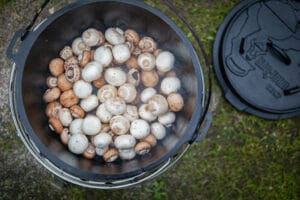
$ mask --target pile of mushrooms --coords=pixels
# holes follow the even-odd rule
[[[46,80],[48,88],[45,92],[43,99],[47,103],[46,114],[49,119],[49,126],[51,130],[59,134],[62,143],[74,154],[81,154],[88,159],[92,159],[96,156],[101,156],[105,162],[112,162],[119,158],[126,160],[134,159],[136,155],[145,155],[156,145],[157,140],[161,140],[166,136],[168,127],[172,126],[176,119],[175,113],[183,109],[184,101],[180,93],[181,83],[173,70],[175,58],[171,52],[158,49],[157,44],[151,37],[146,36],[141,38],[135,30],[129,29],[124,31],[119,28],[108,28],[103,35],[102,31],[90,28],[83,32],[82,36],[75,39],[70,46],[66,46],[59,52],[59,57],[51,60],[49,66],[50,76]]]

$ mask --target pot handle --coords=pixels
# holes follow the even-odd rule
[[[15,60],[15,58],[18,52],[14,52],[14,49],[17,41],[22,37],[25,32],[25,30],[23,29],[19,29],[19,30],[15,32],[13,37],[7,48],[6,53],[7,57],[12,60]]]
[[[196,131],[195,136],[194,134],[194,139],[191,141],[195,142],[199,142],[203,140],[206,136],[208,132],[209,128],[210,129],[212,122],[213,119],[212,114],[209,110],[206,114],[206,115],[203,122],[204,123],[198,130],[200,131]],[[200,129],[202,130],[199,130]]]

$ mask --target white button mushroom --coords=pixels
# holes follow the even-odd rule
[[[148,109],[153,115],[158,116],[163,114],[167,112],[168,110],[168,103],[165,97],[161,95],[157,94],[154,94],[148,101]]]
[[[136,106],[131,105],[127,105],[126,112],[122,115],[126,118],[131,122],[139,118],[138,110]]]
[[[83,42],[82,38],[79,37],[75,39],[72,44],[72,50],[74,54],[78,56],[78,55],[82,54],[84,50],[90,50],[90,48]]]
[[[94,60],[100,63],[103,67],[107,67],[108,66],[112,63],[113,57],[111,50],[109,47],[102,46],[98,48],[97,48],[94,54]]]
[[[83,134],[82,125],[83,119],[79,118],[74,120],[73,120],[70,125],[69,130],[72,135],[77,134]]]
[[[127,74],[127,79],[128,83],[130,83],[134,85],[134,86],[138,86],[140,82],[140,74],[138,70],[133,68],[134,69],[130,69]]]
[[[106,110],[106,109],[104,104],[102,104],[97,108],[96,113],[96,114],[103,123],[107,123],[111,120],[112,116],[112,114]]]
[[[105,106],[106,110],[112,114],[113,115],[120,115],[124,113],[125,113],[126,109],[126,105],[125,101],[122,98],[118,97],[114,97],[116,98],[111,98],[106,100],[104,104],[105,104]]]
[[[94,46],[96,46],[99,42],[100,38],[100,34],[99,33],[96,29],[92,28],[91,28],[87,29],[87,30],[83,32],[82,37],[83,42],[87,45],[91,47]]]
[[[98,148],[96,147],[95,151],[96,149],[96,154],[100,156],[103,156],[108,149],[110,147],[107,146],[103,148]]]
[[[105,71],[105,75],[104,75],[106,82],[107,82],[112,85],[115,86],[120,86],[124,84],[126,82],[127,78],[126,74],[122,69],[118,68],[109,68]]]
[[[81,99],[80,105],[84,111],[88,112],[93,110],[94,109],[99,105],[99,101],[97,96],[92,94],[93,95],[91,95],[86,98],[82,100]]]
[[[138,45],[140,49],[144,52],[152,52],[156,50],[157,49],[157,45],[155,41],[150,37],[144,36],[146,37],[141,38],[140,42],[139,40],[139,45]]]
[[[174,67],[175,59],[174,55],[170,52],[168,51],[164,51],[162,52],[157,56],[156,61],[156,65],[158,70],[162,72],[167,72],[169,71]]]
[[[100,133],[96,135],[93,139],[93,144],[94,144],[96,148],[101,148],[103,149],[109,146],[109,145],[112,141],[112,139],[111,135],[110,135],[107,133]]]
[[[68,143],[68,147],[71,152],[75,154],[81,154],[85,151],[88,146],[88,140],[86,136],[82,134],[75,134],[71,136]]]
[[[91,84],[82,80],[78,80],[78,82],[77,80],[73,86],[73,90],[76,96],[81,99],[87,98],[88,96],[92,94],[92,90],[93,88]]]
[[[125,63],[130,57],[131,53],[130,55],[130,50],[128,46],[129,45],[123,44],[117,44],[119,45],[115,45],[112,50],[113,55],[114,59],[117,62],[115,63],[121,64]]]
[[[152,111],[151,113],[148,107],[148,104],[144,104],[140,106],[139,111],[139,116],[143,119],[149,122],[150,122],[154,121],[157,117],[157,116],[152,114]]]
[[[131,149],[120,149],[119,152],[120,157],[124,160],[129,160],[133,159],[136,155],[135,150],[134,152],[134,148],[129,148]]]
[[[151,131],[151,132],[156,138],[156,139],[160,140],[164,138],[166,135],[166,130],[164,126],[160,123],[158,122],[154,122],[156,123],[152,123],[150,127]]]
[[[136,139],[131,135],[120,135],[115,138],[114,143],[115,147],[120,150],[121,149],[129,149],[134,147],[136,143]]]
[[[126,134],[129,130],[130,126],[130,121],[123,116],[114,116],[110,121],[110,127],[113,132],[117,135],[122,135]]]
[[[62,108],[61,110],[60,108],[58,115],[59,115],[59,119],[63,126],[66,127],[67,127],[71,124],[72,120],[72,116],[70,110],[67,108]]]
[[[154,69],[155,65],[155,58],[153,54],[149,53],[145,52],[147,53],[143,53],[139,55],[138,60],[138,64],[140,67],[142,69],[146,71],[150,71]]]
[[[117,90],[114,86],[110,85],[105,85],[103,86],[98,90],[97,95],[101,103],[103,103],[108,99],[113,98],[117,96]]]
[[[150,132],[150,127],[148,123],[145,120],[139,119],[135,120],[131,123],[130,131],[131,135],[135,137],[137,139],[142,139],[148,136]]]
[[[85,66],[82,71],[82,79],[88,82],[91,82],[100,78],[102,74],[103,68],[103,67],[100,63],[96,61],[92,61]]]
[[[161,83],[161,87],[160,88],[162,93],[166,95],[169,95],[171,93],[176,92],[181,88],[181,84],[180,80],[176,77],[167,77],[163,79]]]
[[[82,124],[82,128],[83,132],[87,135],[94,135],[100,132],[101,128],[101,123],[99,118],[95,115],[87,115],[83,120]]]
[[[145,88],[141,93],[140,97],[142,102],[144,103],[148,103],[148,100],[158,92],[153,88]]]
[[[126,83],[122,85],[118,90],[118,96],[124,99],[126,103],[130,103],[135,100],[137,93],[137,91],[133,84],[127,83]]]
[[[169,112],[165,113],[165,114],[158,117],[158,121],[162,124],[166,126],[170,126],[171,125],[175,122],[176,118],[176,116],[174,112]]]
[[[105,37],[107,41],[113,45],[121,44],[125,42],[125,38],[124,34],[122,30],[118,28],[108,28],[105,32]]]

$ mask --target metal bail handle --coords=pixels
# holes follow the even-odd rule
[[[16,56],[19,51],[15,53],[14,50],[16,43],[18,40],[19,38],[21,42],[22,41],[26,39],[26,37],[31,30],[36,21],[40,14],[49,2],[51,0],[45,0],[44,2],[39,9],[38,9],[33,18],[26,28],[24,29],[20,29],[14,33],[14,35],[11,41],[8,46],[7,51],[6,49],[6,54],[9,59],[14,60]]]

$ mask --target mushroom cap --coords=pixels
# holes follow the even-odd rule
[[[86,67],[84,66],[87,65],[91,60],[91,51],[90,51],[84,50],[86,51],[82,51],[84,52],[78,56],[79,65],[82,67]]]
[[[100,34],[99,33],[96,29],[92,28],[91,28],[87,29],[87,30],[83,32],[82,37],[83,42],[87,45],[91,47],[94,46],[96,46],[99,42],[100,38]]]
[[[110,127],[113,132],[117,135],[122,135],[126,134],[129,130],[130,126],[130,121],[126,118],[123,116],[117,115],[119,116],[115,116],[111,118],[110,123]]]
[[[154,94],[148,101],[148,109],[153,115],[158,116],[163,114],[167,112],[168,110],[168,103],[165,97],[159,94]]]
[[[61,133],[63,130],[63,126],[59,119],[52,117],[51,118],[50,117],[48,121],[49,123],[49,128],[53,131],[54,131],[59,134],[61,134]]]
[[[118,68],[109,68],[105,71],[105,75],[104,75],[106,82],[107,82],[112,85],[115,86],[120,86],[124,84],[126,82],[127,78],[126,74],[122,69]]]
[[[129,160],[133,159],[136,155],[135,150],[134,152],[134,148],[129,148],[131,149],[119,149],[119,153],[120,157],[124,160]]]
[[[111,120],[112,116],[112,114],[106,110],[105,106],[106,105],[102,104],[99,106],[98,107],[96,111],[96,115],[98,116],[102,123],[107,123]]]
[[[100,78],[102,74],[103,68],[103,67],[100,63],[96,61],[92,61],[85,66],[82,71],[82,79],[88,82],[91,82]]]
[[[77,134],[83,134],[82,126],[83,120],[84,119],[79,118],[78,119],[74,119],[71,123],[69,127],[69,131],[72,135]]]
[[[77,104],[79,102],[79,98],[77,98],[73,90],[71,88],[70,90],[64,91],[60,96],[60,103],[65,107],[70,107]]]
[[[81,72],[79,66],[76,64],[71,64],[73,65],[69,65],[66,67],[65,76],[66,78],[69,82],[73,83],[80,79],[81,75]]]
[[[84,42],[81,37],[79,37],[75,39],[72,43],[72,50],[74,54],[78,56],[78,55],[82,54],[84,50],[90,50],[90,49]]]
[[[59,119],[62,124],[64,127],[68,127],[71,123],[73,119],[70,111],[68,108],[62,108],[61,110],[60,108],[58,115],[59,115]]]
[[[88,144],[89,144],[88,140],[86,136],[82,134],[75,134],[71,136],[68,143],[68,147],[71,152],[75,154],[81,154],[88,148]]]
[[[105,85],[105,81],[104,76],[101,76],[99,79],[95,80],[92,82],[94,86],[95,87],[99,89],[103,86]]]
[[[155,41],[150,37],[146,37],[148,36],[141,38],[140,42],[139,40],[139,45],[138,45],[140,49],[144,52],[152,52],[156,50],[157,49],[157,45]]]
[[[60,52],[60,57],[65,60],[66,60],[70,57],[73,56],[73,52],[71,47],[69,46],[65,46]]]
[[[96,155],[96,151],[94,146],[90,143],[89,143],[87,148],[86,149],[83,153],[83,156],[88,159],[93,159]]]
[[[156,139],[160,140],[164,138],[166,135],[166,130],[164,126],[160,123],[158,122],[154,122],[156,123],[152,123],[150,127],[151,131],[151,132],[156,138]]]
[[[105,46],[100,46],[102,47],[97,48],[94,54],[94,60],[100,63],[103,67],[107,67],[108,66],[112,63],[113,57],[112,53],[110,48]]]
[[[159,122],[164,125],[167,126],[169,126],[175,122],[176,118],[176,116],[174,112],[168,112],[158,117],[158,122]]]
[[[94,110],[99,104],[99,101],[97,96],[92,94],[93,95],[90,95],[86,98],[81,100],[80,105],[83,110],[87,112]]]
[[[46,83],[49,88],[52,88],[57,87],[57,78],[55,77],[50,76],[46,79]]]
[[[105,37],[108,42],[113,45],[121,44],[125,42],[125,37],[120,29],[114,28],[110,27],[112,28],[108,28],[105,32]]]
[[[100,119],[95,115],[90,115],[92,114],[88,115],[83,119],[82,126],[82,128],[83,132],[87,135],[95,135],[100,132],[101,128],[101,124]]]
[[[176,77],[167,77],[163,79],[161,83],[161,87],[160,88],[162,93],[166,95],[169,95],[171,93],[176,92],[181,88],[181,84],[180,80]]]
[[[136,143],[136,139],[131,135],[127,135],[129,134],[125,135],[121,135],[116,137],[114,141],[114,144],[116,148],[120,150],[121,149],[127,149],[132,148],[134,147]]]
[[[64,72],[64,61],[60,58],[55,58],[51,60],[49,64],[49,70],[52,75],[56,77],[58,76]]]
[[[62,105],[57,101],[53,101],[53,102],[48,103],[46,109],[46,114],[49,118],[51,117],[58,118],[58,114],[60,109],[62,109]]]
[[[105,85],[99,89],[97,93],[97,95],[101,103],[103,103],[108,99],[113,98],[117,96],[117,91],[116,87],[115,87],[111,85]]]
[[[126,110],[126,112],[122,115],[131,122],[139,118],[138,110],[136,106],[131,105],[127,105]]]
[[[88,96],[92,94],[92,90],[93,88],[91,84],[82,80],[79,80],[75,82],[73,86],[73,90],[76,96],[81,99],[87,98]]]
[[[142,102],[144,103],[148,103],[149,99],[157,93],[157,91],[153,88],[149,87],[151,88],[145,88],[141,93],[140,97]]]
[[[138,70],[133,68],[129,70],[127,74],[127,79],[128,83],[129,83],[135,86],[138,86],[140,82],[140,74]]]
[[[149,135],[141,140],[140,139],[141,142],[144,141],[150,144],[152,146],[150,147],[154,147],[157,143],[157,140],[155,136],[153,134],[149,134]]]
[[[108,147],[109,145],[112,141],[112,136],[107,133],[103,133],[105,132],[101,133],[100,133],[96,135],[95,136],[93,139],[93,144],[94,144],[96,148],[103,148],[101,149]]]
[[[47,89],[45,92],[43,97],[44,101],[48,103],[49,102],[51,102],[57,100],[60,96],[61,92],[59,88],[55,87],[56,88]]]
[[[138,57],[138,64],[140,68],[146,71],[150,71],[154,69],[155,67],[155,58],[153,54],[147,52],[140,54]]]
[[[118,90],[118,96],[124,99],[126,103],[130,103],[135,100],[137,94],[137,90],[136,90],[135,86],[129,83],[126,83],[122,85]]]
[[[122,98],[118,97],[113,97],[115,98],[110,98],[106,100],[104,104],[105,104],[105,106],[106,110],[112,114],[113,115],[120,115],[124,113],[125,113],[126,109],[126,104],[124,100]]]
[[[150,111],[148,108],[148,104],[142,104],[139,109],[139,113],[138,111],[140,117],[145,120],[149,122],[153,122],[152,121],[156,120],[157,116],[155,115],[151,112]]]
[[[71,136],[69,133],[69,129],[68,128],[64,128],[60,135],[60,139],[63,144],[66,145],[67,145],[69,140]]]
[[[65,60],[64,64],[64,68],[65,70],[68,66],[73,65],[78,65],[79,63],[78,58],[76,56],[73,56],[69,57],[69,58]]]
[[[57,80],[57,84],[58,88],[62,91],[66,91],[72,88],[73,87],[73,83],[69,82],[66,77],[65,74],[62,74],[58,76]]]
[[[115,45],[112,49],[113,56],[115,61],[119,64],[125,63],[130,57],[131,55],[130,50],[128,46],[129,45],[123,44],[117,44],[119,45]]]
[[[119,152],[114,148],[112,148],[108,150],[103,154],[103,158],[105,162],[113,162],[118,158],[119,154]]]
[[[153,70],[149,71],[142,71],[141,75],[141,79],[144,86],[147,87],[152,87],[152,88],[156,86],[157,85],[159,81],[159,77],[156,71],[157,70]]]
[[[171,52],[167,51],[163,51],[157,56],[156,61],[156,65],[158,70],[163,72],[167,72],[171,70],[174,67],[175,59],[174,55]]]
[[[129,41],[133,42],[134,45],[138,45],[138,44],[140,40],[139,34],[134,30],[132,29],[127,29],[124,33],[126,40]]]
[[[184,103],[183,97],[178,93],[171,93],[167,98],[168,103],[171,111],[177,112],[183,109]]]
[[[150,132],[150,127],[148,123],[149,122],[145,122],[147,121],[140,119],[136,119],[138,120],[134,120],[131,124],[130,131],[131,135],[137,139],[142,139],[148,136]]]
[[[136,154],[141,155],[147,154],[151,149],[151,145],[148,143],[144,141],[142,141],[138,143],[137,144],[134,149],[136,153]]]
[[[85,116],[85,112],[81,107],[77,105],[74,105],[70,107],[70,111],[72,116],[76,118],[83,118]]]

